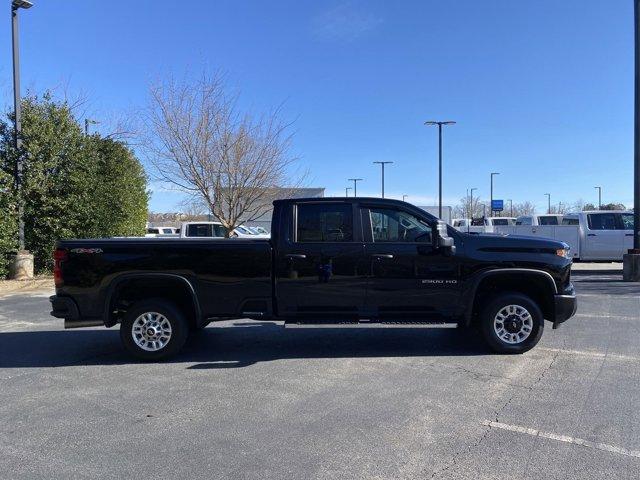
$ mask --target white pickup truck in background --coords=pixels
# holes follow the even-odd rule
[[[586,211],[562,215],[534,215],[517,218],[516,225],[500,226],[456,226],[458,230],[471,233],[483,233],[506,234],[543,237],[563,241],[569,245],[571,254],[575,260],[592,261],[621,261],[624,253],[633,246],[633,213],[628,211]]]
[[[452,226],[461,231],[468,233],[494,233],[494,226],[504,226],[515,225],[516,218],[510,217],[486,217],[482,218],[466,219],[467,218],[459,219],[453,219]]]

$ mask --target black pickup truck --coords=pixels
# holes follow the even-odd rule
[[[491,235],[469,235],[458,231],[419,208],[401,201],[371,198],[312,198],[274,201],[271,239],[109,239],[60,241],[55,251],[55,271],[56,295],[51,298],[53,316],[64,319],[65,328],[120,325],[122,344],[135,356],[148,360],[162,359],[181,349],[190,331],[203,328],[212,321],[239,318],[282,320],[286,326],[353,326],[388,327],[452,326],[481,333],[492,350],[503,353],[522,353],[536,345],[543,332],[545,318],[556,327],[576,313],[576,297],[570,278],[571,261],[567,244],[547,239]]]

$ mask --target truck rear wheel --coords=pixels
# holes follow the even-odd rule
[[[537,304],[528,296],[517,293],[506,293],[494,296],[482,310],[480,316],[480,326],[484,337],[489,346],[496,352],[516,354],[528,351],[538,343],[542,335],[544,327],[544,319],[541,311]]]
[[[120,334],[123,344],[129,353],[142,360],[153,361],[164,359],[176,354],[183,346],[187,338],[189,329],[188,324],[183,314],[173,303],[160,299],[147,299],[135,303],[128,310],[121,323]]]

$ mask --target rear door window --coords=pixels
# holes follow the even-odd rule
[[[508,219],[504,218],[503,219],[497,218],[499,219],[493,219],[493,225],[498,226],[502,226],[509,225],[509,223]]]
[[[564,217],[562,220],[562,225],[579,225],[579,221],[578,218],[570,218]]]
[[[590,230],[616,230],[616,214],[612,213],[595,213],[593,214],[588,214],[588,225]]]
[[[296,242],[349,242],[353,241],[353,213],[351,204],[324,204],[299,204],[297,207],[297,231]]]

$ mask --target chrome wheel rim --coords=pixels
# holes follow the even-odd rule
[[[132,327],[132,337],[136,345],[143,350],[152,352],[161,350],[169,343],[172,333],[171,325],[167,318],[161,314],[156,312],[145,312],[136,318]]]
[[[528,338],[533,330],[533,318],[527,309],[518,305],[507,305],[499,310],[494,319],[494,330],[499,339],[504,342],[510,344],[520,344]]]

